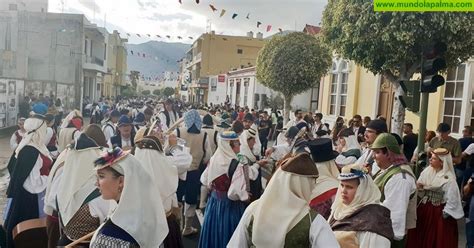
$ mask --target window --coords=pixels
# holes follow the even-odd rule
[[[338,59],[333,62],[332,66],[332,70],[330,76],[331,83],[330,86],[330,95],[329,114],[336,116],[343,116],[346,114],[347,98],[348,81],[349,71],[349,65],[347,61]]]
[[[247,99],[248,101],[248,96],[249,80],[251,79],[247,78],[244,78],[244,98],[243,105],[246,106],[253,106],[249,104],[248,105]]]
[[[463,92],[464,88],[465,64],[462,64],[455,68],[449,68],[447,74],[443,102],[444,100],[444,108],[442,121],[450,125],[452,133],[459,133],[461,129],[460,130],[461,124],[461,117],[463,112],[462,108],[462,104]],[[472,122],[472,113],[471,115],[471,124]],[[472,104],[472,98],[471,103],[467,105]]]
[[[88,48],[88,41],[89,40],[85,39],[85,42],[84,51],[87,56]]]
[[[106,60],[107,56],[107,44],[104,44],[104,62]]]
[[[320,87],[319,83],[314,87],[312,88],[311,97],[310,107],[310,111],[314,111],[319,110],[319,93]]]
[[[231,104],[233,101],[233,93],[234,81],[232,78],[230,81],[230,93],[229,91],[230,99]]]
[[[243,49],[237,49],[237,53],[239,54],[243,54]]]
[[[211,78],[210,81],[211,91],[214,92],[216,91],[217,87],[217,78]]]

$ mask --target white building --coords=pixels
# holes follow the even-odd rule
[[[84,48],[83,67],[84,71],[83,80],[84,80],[83,87],[83,97],[91,101],[97,101],[101,96],[101,92],[104,81],[104,76],[107,72],[107,45],[108,35],[106,30],[102,28],[98,28],[97,25],[86,23],[84,30]]]
[[[227,82],[226,84],[227,75],[223,74],[222,75],[210,76],[209,79],[209,87],[208,92],[207,103],[208,105],[215,104],[223,104],[225,103],[227,94],[226,95],[227,89]]]
[[[1,0],[0,3],[0,11],[20,11],[39,12],[47,12],[48,10],[48,0]]]
[[[274,106],[269,106],[268,102],[269,98],[276,97],[279,93],[272,90],[259,83],[256,78],[256,66],[232,71],[227,73],[226,88],[226,97],[228,96],[231,104],[243,107],[247,106],[250,108],[261,109]],[[314,111],[318,108],[319,94],[320,90],[319,85],[316,87],[294,97],[291,103],[291,109],[300,109],[304,111]]]

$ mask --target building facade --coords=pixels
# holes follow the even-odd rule
[[[121,87],[125,86],[127,79],[127,51],[125,45],[128,40],[124,38],[121,38],[119,33],[115,30],[112,34],[108,34],[107,45],[106,43],[107,51],[106,53],[107,57],[107,72],[104,77],[104,86],[101,94],[106,97],[110,97],[113,98],[120,95],[120,91]]]
[[[214,31],[201,35],[193,44],[191,48],[186,55],[187,64],[186,68],[190,71],[190,80],[191,84],[190,89],[190,100],[193,102],[206,103],[209,89],[209,76],[224,74],[233,69],[246,67],[255,65],[258,53],[264,44],[263,35],[259,32],[256,37],[250,31],[247,36],[236,36],[218,35]]]

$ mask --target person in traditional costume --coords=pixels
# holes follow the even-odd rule
[[[279,144],[267,149],[265,156],[274,160],[274,161],[278,161],[284,158],[287,154],[291,152],[294,142],[299,131],[298,127],[293,126],[283,132],[281,136],[285,138],[285,141],[280,143]]]
[[[138,247],[145,248],[152,248],[159,247],[163,242],[168,233],[168,227],[165,213],[159,191],[153,178],[134,156],[116,147],[115,149],[111,149],[96,161],[97,181],[103,199],[108,200],[114,200],[117,204],[106,220],[95,232],[90,243],[90,248],[134,248]]]
[[[250,200],[250,185],[249,181],[251,177],[255,179],[257,175],[257,171],[252,172],[247,165],[240,164],[237,155],[240,151],[241,146],[238,135],[232,131],[226,131],[220,134],[218,147],[211,159],[208,166],[202,175],[201,182],[209,188],[211,193],[206,209],[199,241],[199,247],[210,247],[221,248],[226,246],[239,222],[247,204],[244,201]],[[234,199],[229,198],[229,190],[234,181],[234,177],[241,180],[235,195],[231,195]]]
[[[120,112],[118,110],[114,110],[110,113],[109,117],[106,122],[103,126],[102,129],[104,133],[105,137],[107,141],[111,139],[110,138],[116,135],[116,125],[119,120],[120,116]]]
[[[391,247],[405,247],[406,243],[406,234],[409,229],[415,228],[416,224],[416,190],[415,177],[411,169],[407,164],[406,158],[402,152],[394,136],[389,133],[383,133],[378,135],[371,147],[373,151],[375,161],[381,170],[375,176],[374,181],[381,193],[381,203],[391,211],[391,217],[394,234],[394,239]]]
[[[319,176],[315,187],[312,193],[312,198],[310,203],[310,207],[321,215],[326,219],[330,218],[331,208],[335,198],[339,184],[338,178],[340,174],[334,159],[338,156],[337,152],[332,150],[332,143],[331,139],[325,138],[321,138],[310,141],[308,144],[313,160],[316,165],[319,172]]]
[[[183,232],[183,237],[197,233],[199,230],[192,225],[194,217],[196,214],[196,209],[198,201],[198,197],[200,190],[200,184],[199,179],[211,155],[211,151],[209,139],[206,132],[201,132],[202,123],[201,118],[197,110],[192,109],[184,114],[184,122],[185,126],[181,127],[176,130],[176,136],[183,139],[188,147],[190,148],[190,152],[193,158],[191,165],[186,174],[186,180],[180,180],[177,193],[178,199],[182,204],[184,197],[184,206],[185,226]]]
[[[362,155],[358,158],[357,163],[366,166],[373,177],[380,169],[377,163],[374,159],[373,150],[369,148],[375,141],[377,136],[388,131],[387,125],[385,121],[376,119],[369,122],[366,127],[364,135],[364,139],[367,146],[362,152]]]
[[[24,118],[19,118],[18,121],[18,125],[17,123],[18,128],[12,135],[10,139],[10,147],[14,152],[22,139],[26,134],[26,130],[24,128],[24,123],[26,119]]]
[[[140,128],[141,128],[145,126],[145,116],[142,112],[138,112],[140,113],[137,113],[133,120],[133,126],[135,134]]]
[[[132,123],[130,119],[127,115],[122,115],[119,120],[118,125],[118,129],[116,135],[110,138],[109,142],[108,140],[108,145],[110,148],[119,147],[122,149],[127,151],[132,149],[134,146],[134,135]]]
[[[244,131],[239,137],[241,146],[240,151],[238,155],[239,162],[243,164],[248,166],[251,171],[252,176],[250,184],[256,184],[260,183],[262,185],[262,180],[264,180],[264,185],[266,185],[266,179],[257,177],[260,173],[264,173],[260,170],[267,168],[268,161],[264,159],[258,160],[253,151],[254,146],[256,142],[256,131],[252,128],[244,130]],[[261,196],[261,192],[257,192],[258,194],[254,194],[254,192],[250,192],[252,193],[251,198],[251,202],[257,199]],[[271,174],[270,170],[263,174]]]
[[[7,247],[14,247],[13,241],[12,232],[16,225],[23,221],[44,217],[42,196],[43,198],[46,187],[47,180],[52,164],[52,160],[49,155],[49,152],[44,143],[47,126],[43,116],[39,115],[35,115],[25,120],[24,127],[27,132],[18,146],[15,151],[14,158],[11,159],[8,166],[10,173],[10,182],[7,191],[7,197],[11,199],[7,208],[6,213],[5,228],[7,232]]]
[[[57,192],[57,202],[61,232],[61,236],[57,245],[61,246],[65,246],[97,229],[101,223],[103,223],[110,209],[111,202],[103,199],[96,185],[96,174],[94,170],[94,162],[101,154],[103,148],[107,146],[104,135],[99,125],[91,124],[84,131],[71,147],[68,153],[63,166],[60,181],[55,190],[54,186],[50,191]]]
[[[81,114],[79,110],[73,110],[66,116],[61,125],[61,128],[59,132],[58,145],[58,152],[60,153],[69,145],[75,140],[79,137],[81,129],[82,129],[83,125],[83,119]]]
[[[424,169],[417,181],[418,190],[418,197],[421,198],[417,208],[417,219],[416,228],[409,231],[407,247],[426,248],[458,247],[458,231],[457,220],[464,217],[459,188],[458,188],[451,155],[447,149],[443,148],[438,148],[432,151],[432,155],[430,159],[430,166]]]
[[[159,113],[159,117],[161,121],[165,126],[165,130],[166,130],[172,126],[179,118],[179,116],[177,112],[173,109],[173,100],[171,99],[167,99],[164,104],[165,109]]]
[[[166,215],[169,232],[164,241],[164,248],[184,248],[181,236],[177,213],[179,210],[176,193],[178,185],[178,171],[175,165],[173,165],[171,160],[164,154],[162,145],[159,139],[154,136],[144,136],[144,131],[136,134],[135,140],[136,146],[134,153],[135,157],[140,161],[142,166],[153,176],[156,186],[160,193]],[[158,164],[157,161],[161,161]]]
[[[268,185],[260,199],[252,203],[248,206],[228,244],[227,247],[232,248],[237,247],[241,248],[248,247],[312,247],[314,248],[339,247],[336,239],[329,225],[322,216],[310,209],[309,204],[313,190],[316,185],[318,175],[318,171],[311,158],[308,153],[302,153],[295,156],[286,158],[272,177]]]
[[[210,141],[211,154],[215,154],[214,153],[217,148],[217,142],[219,131],[217,131],[214,127],[214,122],[212,117],[210,114],[206,114],[203,118],[202,122],[203,122],[202,130],[206,132],[208,137],[209,137]]]
[[[346,165],[352,164],[356,162],[361,155],[361,147],[358,141],[357,137],[354,133],[351,128],[346,128],[341,131],[338,136],[339,138],[338,142],[337,151],[339,154],[335,160],[336,164],[340,169]]]
[[[335,200],[331,208],[331,214],[328,221],[341,247],[346,248],[358,247],[365,248],[389,248],[391,244],[390,242],[393,237],[393,231],[390,216],[390,210],[380,204],[380,200],[381,194],[368,172],[362,165],[354,164],[344,166],[339,176],[340,184]]]
[[[54,115],[48,113],[45,117],[47,122],[47,133],[45,141],[47,148],[50,152],[50,157],[55,161],[59,154],[57,144],[57,136],[56,129],[53,127],[55,123]]]

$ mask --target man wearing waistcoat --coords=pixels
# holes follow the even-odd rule
[[[119,120],[118,123],[118,128],[117,133],[115,136],[111,137],[109,141],[108,142],[108,146],[111,148],[115,147],[119,147],[123,149],[124,150],[131,150],[134,146],[134,134],[132,131],[133,128],[132,123],[129,117],[125,115],[122,115]]]

